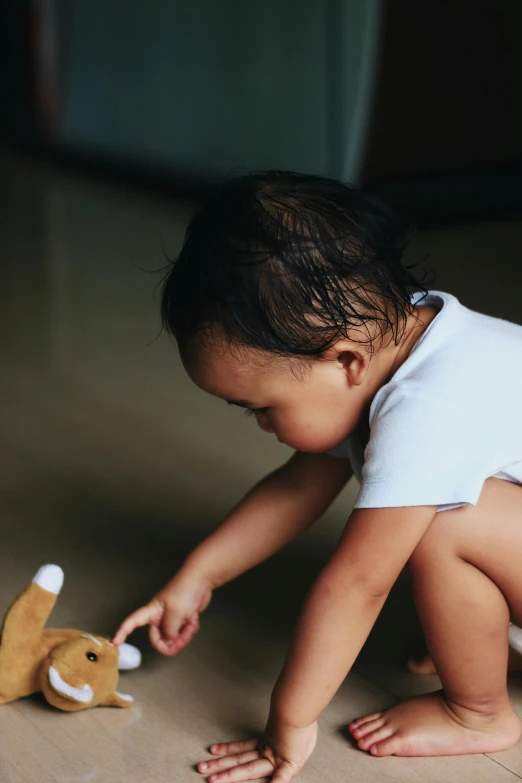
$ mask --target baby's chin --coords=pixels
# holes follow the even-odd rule
[[[345,437],[340,439],[321,440],[300,442],[296,441],[293,443],[286,443],[281,440],[281,442],[298,451],[310,454],[323,454],[335,449],[343,444],[346,439]]]

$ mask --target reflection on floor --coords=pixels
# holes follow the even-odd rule
[[[191,547],[219,522],[227,510],[254,481],[286,457],[287,449],[255,429],[254,423],[194,389],[182,372],[173,347],[159,332],[156,271],[178,249],[191,205],[145,197],[124,189],[95,185],[38,166],[11,162],[1,177],[4,200],[0,253],[2,338],[0,448],[3,545],[0,551],[0,613],[43,563],[56,561],[65,569],[65,584],[52,621],[110,635],[124,616],[164,583]],[[203,617],[202,628],[193,643],[176,659],[164,659],[149,650],[145,634],[138,632],[133,640],[145,651],[142,669],[122,675],[121,689],[136,696],[131,710],[100,709],[72,715],[56,712],[35,697],[0,708],[0,782],[163,783],[201,779],[193,768],[211,742],[247,736],[262,729],[269,698],[303,594],[333,548],[357,490],[350,484],[322,521],[287,550],[220,591]],[[357,716],[391,704],[406,695],[439,687],[436,677],[415,678],[404,671],[403,658],[420,637],[406,582],[400,579],[353,672],[322,717],[319,747],[298,779],[305,781],[513,781],[522,775],[521,746],[496,755],[434,759],[375,759],[355,749],[343,728]],[[469,306],[520,321],[522,223],[504,223],[420,233],[409,251],[413,261],[430,254],[428,262],[439,273],[436,287],[453,291]],[[522,691],[515,680],[510,690],[522,715]]]

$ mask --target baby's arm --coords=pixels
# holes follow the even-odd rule
[[[353,474],[349,461],[323,454],[309,454],[296,452],[287,463],[267,476],[249,492],[217,530],[201,543],[187,559],[184,568],[199,573],[204,573],[214,587],[219,587],[271,556],[297,537],[315,522],[332,502]]]
[[[213,590],[236,577],[281,549],[313,523],[328,507],[352,474],[350,462],[327,455],[307,454],[297,452],[288,462],[261,481],[239,504],[220,527],[197,547],[167,585],[145,606],[138,609],[125,619],[113,638],[113,642],[119,645],[138,627],[149,625],[151,643],[161,654],[174,655],[188,643],[199,628],[199,614],[210,602]]]
[[[338,547],[332,558],[317,579],[306,599],[286,662],[273,693],[270,718],[277,726],[302,727],[312,724],[329,702],[351,668],[371,629],[393,584],[435,516],[436,506],[378,509],[357,509],[352,513]]]

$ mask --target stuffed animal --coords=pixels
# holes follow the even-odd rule
[[[118,670],[135,668],[140,665],[141,655],[138,649],[126,643],[116,647],[106,638],[77,630],[45,628],[45,624],[55,604],[63,583],[63,570],[57,565],[44,565],[9,609],[5,617],[0,640],[0,704],[8,703],[37,692],[42,691],[48,702],[58,709],[73,712],[96,706],[130,707],[133,701],[132,696],[117,692]]]

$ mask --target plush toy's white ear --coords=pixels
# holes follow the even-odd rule
[[[509,645],[516,651],[522,655],[522,628],[510,623],[509,628]]]
[[[57,595],[60,593],[64,579],[64,573],[61,567],[51,564],[47,564],[40,568],[34,577],[32,581],[47,591]]]
[[[124,643],[118,646],[119,652],[118,670],[130,670],[139,667],[141,660],[141,654],[138,648],[128,643]]]

